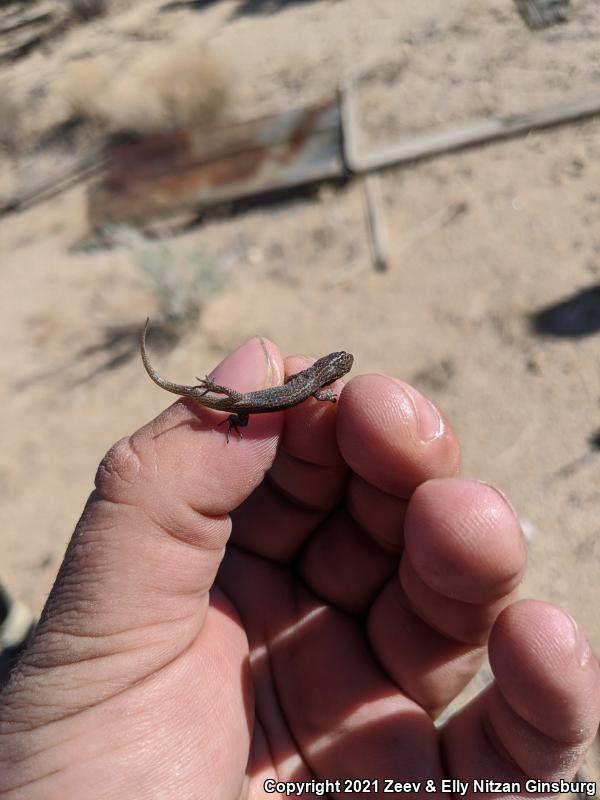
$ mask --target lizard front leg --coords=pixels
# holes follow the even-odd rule
[[[321,390],[317,390],[311,395],[316,399],[320,401],[328,401],[333,403],[337,403],[337,396],[335,392],[331,390],[327,390],[323,391]]]

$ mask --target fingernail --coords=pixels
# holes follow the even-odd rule
[[[582,668],[586,666],[590,659],[591,653],[591,649],[586,637],[582,632],[574,618],[567,612],[563,610],[563,612],[570,622],[573,629],[573,651],[579,665]]]
[[[253,337],[245,342],[230,354],[211,372],[211,377],[218,381],[242,391],[248,391],[254,389],[268,387],[279,383],[278,376],[273,374],[276,368],[269,357],[268,349],[261,337]]]
[[[433,404],[413,387],[405,387],[407,393],[412,401],[418,422],[419,437],[424,442],[428,442],[440,437],[444,432],[444,423],[439,413]]]
[[[514,506],[507,496],[502,490],[486,481],[479,479],[475,479],[476,482],[485,486],[491,489],[501,497],[512,512],[520,525],[520,520],[516,510]]]

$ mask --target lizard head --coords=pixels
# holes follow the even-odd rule
[[[354,359],[353,355],[344,351],[340,351],[332,353],[317,360],[313,366],[323,371],[323,375],[330,378],[329,382],[332,382],[349,372],[352,367]]]

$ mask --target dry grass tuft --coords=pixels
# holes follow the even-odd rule
[[[212,127],[222,119],[229,103],[232,83],[228,69],[211,54],[191,45],[172,44],[169,48],[157,52],[155,46],[132,64],[115,68],[106,58],[83,63],[79,62],[63,83],[62,90],[74,112],[83,119],[95,121],[109,132],[125,131],[142,134],[152,134]]]

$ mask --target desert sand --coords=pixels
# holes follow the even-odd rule
[[[9,590],[39,613],[94,478],[96,466],[111,444],[144,424],[171,401],[148,382],[137,354],[135,334],[146,316],[157,316],[157,297],[140,265],[149,251],[175,265],[199,257],[225,282],[216,290],[206,291],[198,320],[173,348],[155,353],[160,372],[184,383],[209,370],[231,348],[256,332],[275,340],[284,352],[317,355],[343,348],[355,354],[354,374],[381,370],[413,383],[446,411],[462,442],[463,474],[493,483],[511,497],[529,544],[529,568],[520,594],[561,604],[579,620],[600,655],[599,581],[600,533],[600,233],[600,121],[598,117],[382,171],[383,208],[391,248],[388,271],[371,269],[359,180],[322,188],[314,194],[228,216],[160,240],[92,249],[77,246],[89,232],[86,183],[0,220],[2,346],[1,350],[0,575]],[[326,98],[348,72],[356,77],[364,145],[370,147],[491,113],[509,114],[598,92],[600,17],[594,0],[573,0],[568,24],[531,32],[508,0],[425,0],[311,0],[267,3],[230,0],[160,12],[161,2],[141,0],[112,6],[108,14],[75,27],[20,60],[0,64],[0,94],[11,99],[13,112],[1,123],[5,144],[0,175],[0,194],[6,197],[65,156],[66,142],[40,143],[82,104],[115,128],[132,117],[151,128],[164,122],[164,105],[143,72],[166,52],[202,51],[211,64],[197,88],[204,98],[214,83],[227,88],[217,112],[226,120],[247,119]],[[121,74],[117,85],[107,72],[107,63]],[[94,122],[76,144],[93,134]]]

